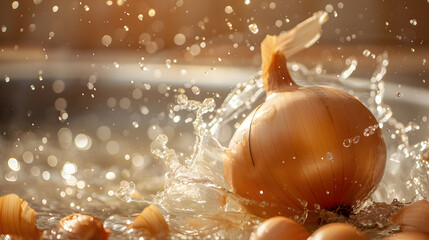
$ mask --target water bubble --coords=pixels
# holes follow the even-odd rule
[[[411,19],[410,22],[411,25],[416,26],[417,24],[417,20],[415,19]]]
[[[115,68],[119,68],[120,66],[118,62],[113,62],[113,64]]]
[[[275,26],[279,28],[283,25],[283,22],[280,20],[276,20],[275,22]]]
[[[102,44],[107,47],[112,43],[112,37],[109,35],[104,35],[101,40]]]
[[[224,11],[226,12],[224,13],[230,14],[234,11],[232,7],[230,6],[226,6]]]
[[[350,146],[352,142],[352,140],[350,139],[345,139],[343,142],[343,146],[347,148],[350,147]]]
[[[247,5],[251,4],[250,3],[250,0],[244,0],[244,4]]]
[[[227,24],[228,27],[231,31],[233,28],[233,27],[232,23],[228,21]]]
[[[5,76],[5,82],[8,83],[10,82],[10,77],[6,75]]]
[[[362,53],[365,57],[369,57],[371,55],[371,51],[367,49],[365,49]]]
[[[34,91],[36,88],[34,85],[30,85],[30,89]]]
[[[192,92],[196,95],[199,95],[200,93],[200,88],[196,86],[194,86],[191,88]]]
[[[248,27],[250,31],[254,34],[257,34],[259,31],[258,27],[256,23],[253,23],[248,26]]]
[[[129,31],[129,27],[126,25],[123,26],[124,30],[128,32]]]
[[[352,141],[353,141],[354,144],[357,144],[359,142],[360,138],[360,136],[355,136]]]
[[[139,127],[139,123],[137,121],[133,121],[132,124],[134,128],[138,128]]]
[[[40,4],[41,2],[42,4],[42,0],[33,0],[33,3],[36,5]]]
[[[12,4],[12,9],[17,9],[19,6],[19,2],[17,1],[16,1],[12,2],[11,6]]]
[[[107,180],[114,180],[116,178],[116,174],[113,172],[107,172],[105,176]]]
[[[331,193],[328,191],[326,191],[326,195],[329,195]]]
[[[141,22],[143,19],[143,14],[139,14],[138,17],[138,18]]]
[[[90,9],[88,5],[84,5],[84,9],[87,13]]]
[[[1,30],[3,33],[7,31],[7,27],[4,25],[2,25],[1,28]]]
[[[52,11],[55,13],[58,12],[59,8],[59,7],[55,5],[55,6],[52,7]]]

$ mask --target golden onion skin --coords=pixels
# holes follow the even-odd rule
[[[321,209],[333,210],[340,208],[349,208],[358,202],[366,199],[379,183],[383,175],[386,159],[386,148],[382,133],[374,116],[362,103],[353,96],[343,91],[328,86],[315,86],[303,87],[295,84],[288,74],[284,55],[277,52],[273,57],[265,78],[267,93],[266,101],[253,111],[243,122],[233,136],[229,144],[230,154],[224,162],[225,178],[235,193],[258,202],[274,203],[278,205],[274,210],[255,210],[258,215],[264,215],[261,211],[267,214],[291,216],[302,212],[305,205],[310,211],[319,205]],[[372,127],[372,133],[367,134]]]

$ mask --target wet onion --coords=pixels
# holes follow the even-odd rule
[[[75,238],[83,240],[107,240],[110,234],[110,230],[103,227],[103,221],[100,219],[92,216],[75,213],[60,220],[58,226],[59,229],[62,229],[70,234],[71,234],[70,238],[74,239]]]
[[[367,198],[381,180],[384,170],[386,158],[386,146],[377,121],[368,109],[355,97],[341,90],[326,86],[299,86],[291,79],[286,66],[286,58],[314,43],[319,38],[321,26],[327,19],[326,12],[319,12],[290,31],[277,36],[267,36],[261,45],[263,78],[267,95],[265,102],[256,108],[243,122],[232,137],[229,146],[231,154],[224,162],[225,178],[235,193],[258,202],[273,203],[277,206],[260,209],[257,204],[249,209],[255,213],[266,217],[274,215],[294,216],[303,213],[305,208],[309,210],[320,209],[334,210],[347,214],[354,205]]]
[[[28,203],[20,198],[15,194],[9,194],[4,196],[0,197],[0,235],[12,235],[16,237],[21,237],[25,239],[40,239],[41,232],[36,226],[36,220],[37,214],[33,209],[28,206]]]

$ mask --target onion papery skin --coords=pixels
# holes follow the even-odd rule
[[[374,116],[357,98],[343,91],[328,86],[312,86],[304,87],[295,84],[288,74],[285,56],[277,52],[273,57],[264,80],[267,91],[266,101],[258,107],[247,117],[236,131],[229,144],[230,154],[224,162],[225,178],[235,193],[258,202],[266,202],[276,204],[274,208],[266,207],[261,209],[255,205],[248,208],[259,216],[268,217],[275,215],[293,216],[303,213],[304,209],[312,210],[320,208],[330,210],[350,208],[360,201],[365,200],[376,187],[382,178],[386,160],[386,148],[382,133]]]

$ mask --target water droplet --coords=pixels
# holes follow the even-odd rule
[[[138,18],[141,22],[143,19],[143,14],[139,14],[138,17]]]
[[[34,90],[36,89],[34,85],[30,85],[31,90],[35,91]]]
[[[253,23],[248,26],[248,27],[250,31],[254,34],[257,34],[259,31],[258,27],[256,23]]]
[[[325,6],[325,10],[329,13],[331,13],[334,9],[334,7],[330,4],[328,4]]]
[[[19,2],[18,1],[14,1],[13,3],[12,1],[12,7],[13,9],[17,9],[19,6]]]
[[[232,23],[228,21],[227,24],[228,27],[231,31],[233,28],[233,27]]]
[[[154,9],[150,9],[148,12],[149,17],[154,17],[156,15],[156,11]]]
[[[331,193],[328,191],[326,191],[326,195],[329,195]]]
[[[1,28],[1,30],[3,33],[7,31],[7,27],[4,25],[2,25]]]
[[[314,206],[315,210],[320,210],[320,208],[321,208],[319,204],[315,203]]]
[[[90,9],[88,5],[84,5],[84,9],[87,13]]]
[[[138,128],[139,127],[139,123],[137,121],[133,121],[132,124],[134,128]]]
[[[120,67],[118,62],[113,62],[113,64],[115,68],[119,68]]]
[[[397,93],[396,91],[396,97],[400,98],[402,95],[402,93],[398,91]]]
[[[371,55],[371,51],[367,49],[365,49],[362,54],[366,57],[369,57]]]
[[[260,190],[260,194],[262,195],[264,193],[263,190]]]
[[[411,19],[410,22],[411,25],[416,26],[417,24],[417,20],[415,19]]]
[[[200,94],[200,90],[199,87],[195,86],[194,85],[191,89],[192,91],[195,95],[199,95]]]
[[[180,94],[178,95],[176,100],[178,104],[182,105],[186,105],[188,101],[188,97],[184,94]]]
[[[326,158],[331,161],[334,159],[332,158],[334,158],[332,153],[331,152],[327,152],[326,154]]]
[[[359,142],[360,138],[360,136],[355,136],[352,141],[353,141],[354,144],[357,144]]]
[[[129,31],[129,27],[126,25],[124,25],[124,30],[128,32]]]
[[[230,14],[234,11],[232,7],[230,6],[226,6],[224,11],[226,12],[224,13]]]
[[[156,141],[162,145],[163,146],[164,146],[168,143],[168,139],[167,135],[163,134],[159,134],[156,138]]]
[[[345,139],[343,142],[343,146],[347,148],[350,147],[352,140],[350,139]]]
[[[5,82],[8,83],[10,82],[10,77],[6,75],[5,76]]]
[[[55,5],[55,6],[52,7],[52,11],[55,13],[58,12],[59,8],[59,7]]]
[[[112,37],[109,35],[104,35],[101,40],[102,44],[107,47],[112,43]]]

